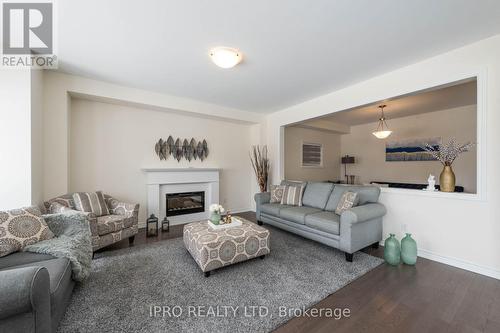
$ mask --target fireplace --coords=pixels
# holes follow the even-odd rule
[[[199,192],[193,192],[171,193],[166,193],[166,216],[172,216],[190,214],[204,212],[205,210],[205,192],[201,191]]]

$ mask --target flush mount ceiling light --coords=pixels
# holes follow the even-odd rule
[[[218,47],[211,49],[209,54],[213,62],[218,66],[225,69],[234,67],[241,62],[242,58],[242,54],[236,49],[228,47]]]
[[[378,125],[376,130],[372,134],[379,139],[384,139],[390,136],[392,132],[388,127],[386,122],[385,119],[384,113],[384,109],[387,105],[380,105],[378,106],[381,110],[381,116],[379,119]]]

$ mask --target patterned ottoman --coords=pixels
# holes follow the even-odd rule
[[[201,269],[208,278],[210,271],[218,268],[258,257],[263,259],[266,254],[270,253],[270,234],[268,230],[249,221],[239,218],[243,221],[241,226],[218,230],[212,230],[209,226],[207,221],[196,222],[184,225],[183,238],[185,246]]]

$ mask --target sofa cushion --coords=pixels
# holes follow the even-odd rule
[[[104,216],[110,214],[103,194],[100,190],[96,192],[78,192],[73,194],[73,199],[77,210],[89,213],[93,213],[97,216]]]
[[[322,209],[324,209],[332,191],[334,184],[325,182],[308,182],[304,191],[302,202],[303,205],[306,206]]]
[[[0,257],[22,250],[27,245],[36,243],[40,241],[52,238],[54,235],[45,222],[42,216],[39,208],[35,206],[34,206],[6,211],[0,211]]]
[[[323,211],[316,213],[307,215],[305,221],[305,225],[318,230],[329,233],[337,235],[341,234],[340,233],[340,216],[332,212]]]
[[[316,212],[321,212],[321,210],[317,208],[309,207],[301,206],[303,207],[293,207],[280,209],[280,218],[284,219],[285,220],[302,224],[305,224],[305,217],[309,214],[318,213]]]
[[[104,235],[124,229],[133,226],[133,219],[124,217],[123,215],[107,215],[103,216],[97,217],[97,221],[98,235]]]
[[[279,217],[280,210],[284,208],[290,208],[294,206],[284,205],[282,205],[278,203],[268,203],[266,204],[262,204],[261,207],[261,212],[274,216]]]
[[[47,254],[41,254],[29,252],[17,252],[0,258],[0,270],[6,268],[27,264],[47,260],[54,259],[56,258],[52,256]]]
[[[363,186],[335,185],[326,205],[325,210],[329,211],[334,212],[337,207],[340,200],[344,192],[349,191],[357,193],[359,198],[358,205],[363,205],[367,203],[377,203],[380,193],[380,188],[376,186]]]

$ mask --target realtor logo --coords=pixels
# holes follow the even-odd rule
[[[2,29],[2,66],[8,67],[56,68],[56,58],[54,54],[54,25],[53,2],[47,2],[25,3],[7,1],[2,4]]]

